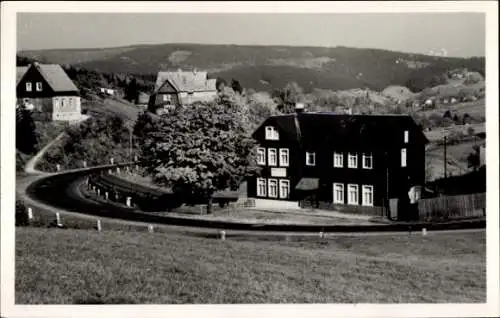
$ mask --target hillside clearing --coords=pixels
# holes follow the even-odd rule
[[[178,304],[185,303],[281,303],[422,302],[484,302],[486,297],[485,232],[413,236],[333,237],[324,241],[268,242],[228,240],[224,241],[173,234],[108,231],[99,233],[83,230],[62,230],[35,228],[16,228],[16,304],[122,303]]]

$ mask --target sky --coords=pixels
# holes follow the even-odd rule
[[[406,52],[428,54],[432,51],[444,50],[448,56],[465,57],[485,55],[485,17],[483,13],[363,13],[311,14],[269,13],[265,14],[235,13],[228,14],[220,13],[19,13],[17,21],[17,36],[18,50],[30,50],[64,48],[95,48],[125,46],[138,44],[194,43],[207,44],[270,45],[309,46],[340,46],[385,49]]]

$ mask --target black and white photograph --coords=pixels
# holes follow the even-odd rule
[[[489,1],[365,2],[144,2],[6,2],[2,3],[2,188],[2,317],[107,316],[251,317],[261,315],[384,317],[500,316],[498,297],[498,3]]]

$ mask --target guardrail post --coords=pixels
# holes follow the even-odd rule
[[[56,224],[58,227],[62,227],[63,225],[61,221],[60,213],[58,212],[56,212]]]
[[[97,196],[100,196],[100,190],[98,187],[97,192]]]
[[[320,239],[323,239],[325,236],[324,232],[322,230],[320,233],[319,231],[319,235]]]
[[[428,229],[424,228],[422,230],[422,235],[425,236],[427,235],[427,230]]]
[[[114,162],[114,158],[110,158],[110,162],[113,166]]]
[[[100,232],[102,228],[101,227],[101,219],[100,221],[98,218],[96,227],[97,231],[99,231]]]
[[[134,157],[134,161],[137,162],[138,160],[138,158],[136,154]]]
[[[83,168],[87,168],[87,163],[85,160],[82,162]]]
[[[105,192],[105,199],[108,200],[109,198],[109,193],[107,192]]]
[[[118,203],[119,196],[117,192],[115,195],[115,199]]]
[[[136,165],[135,167],[137,172],[139,169],[139,165]]]
[[[153,225],[149,225],[148,227],[148,231],[149,233],[153,233],[154,231],[154,229]]]
[[[226,232],[224,231],[220,231],[220,238],[223,242],[226,238]]]
[[[61,168],[60,164],[56,164],[56,170],[59,171],[61,170]]]
[[[28,207],[27,211],[28,215],[28,220],[31,221],[32,221],[33,217],[33,211],[31,207]]]
[[[116,171],[119,175],[120,171],[120,167],[117,167],[116,170]]]
[[[131,207],[132,205],[131,199],[133,199],[131,197],[127,197],[126,199],[126,203],[127,207]]]
[[[127,173],[131,174],[129,173],[131,173],[130,168],[129,166],[125,166],[127,167],[125,168]]]
[[[112,169],[109,169],[108,172],[108,174],[112,174]]]

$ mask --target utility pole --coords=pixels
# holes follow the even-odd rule
[[[130,144],[129,155],[129,162],[132,162],[132,136],[133,138],[132,134],[132,130],[133,129],[129,128],[130,143],[129,146]]]
[[[444,177],[446,181],[447,175],[447,136],[444,136]]]

